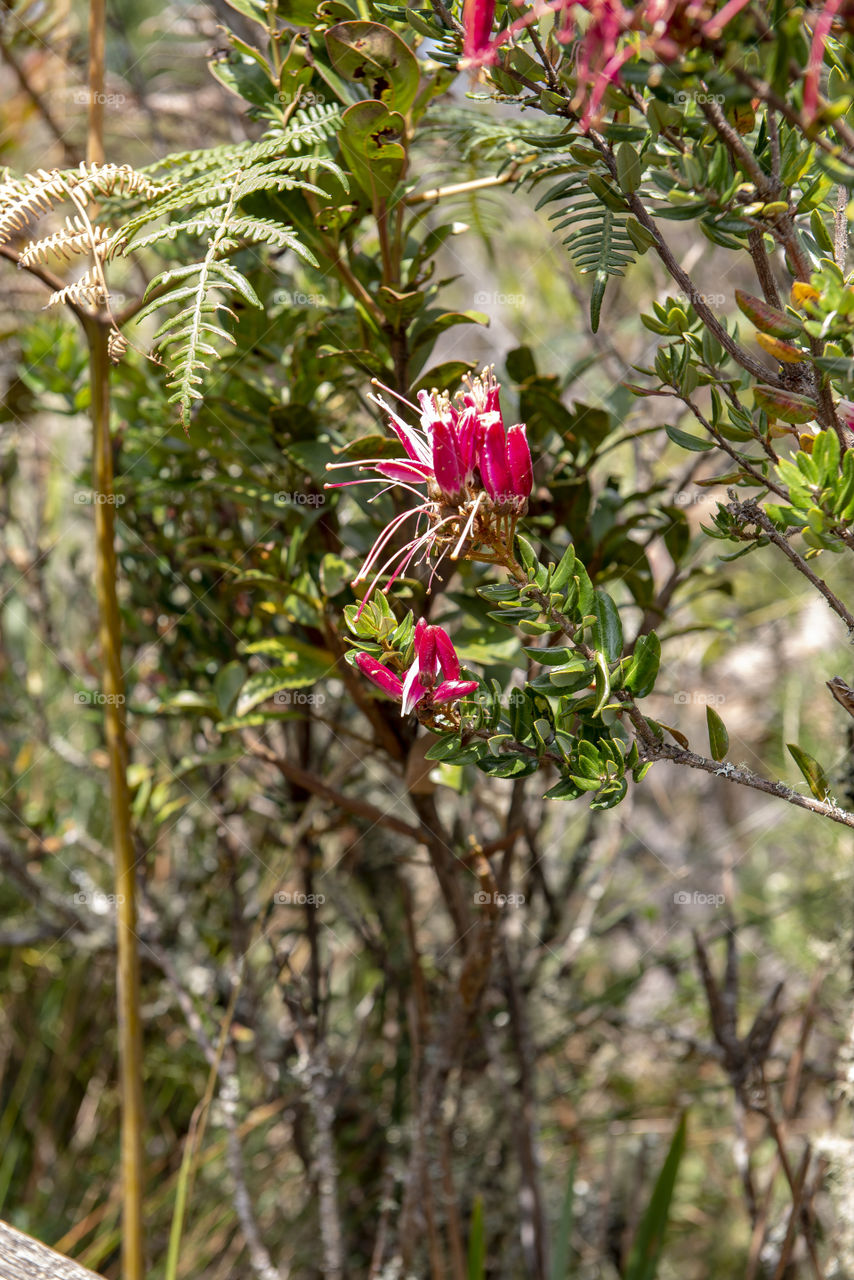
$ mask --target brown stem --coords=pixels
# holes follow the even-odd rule
[[[365,819],[374,825],[381,826],[419,842],[423,837],[419,828],[407,823],[391,814],[387,814],[370,803],[343,794],[328,786],[313,773],[299,767],[269,748],[254,734],[247,730],[244,734],[244,741],[251,754],[275,766],[284,777],[294,784],[318,796],[346,812]]]
[[[518,174],[518,166],[513,165],[501,174],[435,188],[406,197],[402,202],[405,206],[410,207],[423,203],[436,203],[442,199],[474,191],[506,184],[515,180]]]
[[[764,245],[763,233],[757,229],[751,229],[748,235],[748,245],[765,301],[770,305],[782,311],[782,304]]]
[[[104,164],[103,136],[104,132],[106,7],[106,0],[89,0],[88,51],[88,85],[89,93],[87,139],[87,161],[91,164]]]
[[[143,1050],[140,1008],[140,980],[137,944],[136,860],[132,836],[130,796],[127,779],[128,756],[123,671],[121,656],[121,624],[116,586],[115,525],[112,450],[109,419],[109,387],[108,326],[89,319],[84,323],[89,346],[94,487],[98,500],[95,505],[96,572],[100,645],[103,668],[104,718],[109,767],[117,904],[118,1028],[122,1113],[123,1280],[143,1280],[143,1110],[142,1077]]]
[[[779,386],[781,380],[736,343],[708,306],[690,278],[677,261],[650,214],[637,194],[633,193],[625,197],[636,219],[654,236],[654,247],[660,259],[672,277],[691,301],[695,312],[727,353],[742,367],[764,382]],[[603,156],[613,178],[617,178],[617,168],[613,150],[603,137],[591,129],[590,136]]]

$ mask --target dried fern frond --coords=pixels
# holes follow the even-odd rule
[[[81,163],[76,170],[39,170],[20,179],[8,176],[0,186],[0,244],[5,242],[31,222],[67,199],[72,191],[82,200],[87,201],[99,196],[136,193],[152,199],[162,195],[170,184],[157,183],[127,165],[106,164],[102,165]]]
[[[51,294],[46,304],[46,308],[65,303],[70,303],[83,306],[96,307],[105,301],[103,286],[96,267],[92,267],[83,274],[78,280]]]
[[[65,227],[40,240],[30,242],[20,253],[19,259],[22,266],[27,267],[39,262],[46,263],[51,256],[57,256],[69,262],[74,255],[96,253],[102,260],[105,256],[108,245],[113,237],[113,231],[109,228],[93,224],[90,229],[78,215],[73,218],[67,217]]]
[[[67,199],[67,192],[58,169],[51,172],[40,170],[22,180],[10,178],[0,186],[0,243],[4,243],[16,233],[24,229],[28,223],[52,209],[55,204]]]
[[[61,45],[69,39],[70,27],[67,13],[62,11],[66,6],[46,6],[42,0],[4,0],[0,10],[0,26],[4,44],[14,50],[37,47],[42,50],[49,46]]]
[[[108,355],[111,363],[118,364],[126,352],[128,347],[128,341],[118,329],[111,328],[108,339]]]

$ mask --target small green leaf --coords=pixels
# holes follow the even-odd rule
[[[683,448],[690,451],[700,452],[707,451],[714,447],[712,442],[694,436],[674,426],[668,425],[664,429],[669,439]]]
[[[636,149],[630,142],[622,142],[616,152],[617,175],[620,188],[626,194],[630,194],[636,191],[641,184],[642,176],[642,166]]]
[[[454,735],[446,737],[441,737],[426,750],[423,758],[433,761],[445,761],[457,754],[461,748],[459,739]]]
[[[574,547],[571,543],[558,563],[551,577],[550,590],[554,592],[560,591],[569,583],[575,564],[575,556]]]
[[[729,740],[727,731],[721,718],[711,706],[706,705],[706,714],[711,754],[714,760],[721,761],[725,758],[729,749]]]
[[[623,636],[621,621],[617,607],[610,595],[603,590],[597,588],[594,593],[593,612],[596,618],[596,624],[593,629],[593,643],[596,648],[602,651],[610,662],[618,661],[622,652]]]
[[[246,678],[246,668],[239,662],[235,661],[227,664],[219,670],[215,678],[213,687],[217,705],[223,717],[227,717],[232,709],[238,693]]]
[[[829,783],[825,773],[820,764],[810,755],[804,751],[796,744],[788,743],[787,748],[795,761],[808,784],[813,795],[820,801],[826,801],[830,790]]]
[[[645,697],[653,690],[660,666],[661,650],[660,642],[654,631],[640,637],[635,645],[632,663],[625,680],[625,688],[637,697]]]
[[[739,289],[735,289],[735,299],[738,307],[760,332],[782,338],[795,336],[802,331],[802,323],[799,318],[781,311],[769,305],[762,300]]]
[[[583,793],[583,788],[577,786],[571,777],[564,778],[544,794],[544,799],[548,799],[571,800],[576,799]]]
[[[605,655],[600,651],[596,651],[595,680],[596,704],[593,711],[593,716],[598,716],[607,703],[610,696],[610,676]]]
[[[791,423],[799,425],[812,421],[816,417],[817,409],[815,402],[795,393],[771,387],[757,386],[754,390],[755,403],[772,417]]]
[[[520,560],[524,568],[530,572],[538,567],[538,560],[535,552],[529,541],[520,534],[516,534]]]

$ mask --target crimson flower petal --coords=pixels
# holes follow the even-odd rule
[[[431,423],[430,431],[432,450],[432,460],[436,481],[442,491],[450,497],[455,497],[463,493],[465,471],[453,427],[441,418]]]
[[[495,0],[464,0],[462,19],[464,30],[464,41],[463,50],[465,57],[477,57],[488,45],[496,7]]]
[[[438,626],[434,626],[432,630],[435,636],[435,645],[439,663],[443,674],[447,680],[457,680],[460,675],[460,664],[452,642],[446,631]]]
[[[419,618],[415,631],[414,642],[418,668],[421,673],[428,676],[432,679],[437,671],[437,655],[436,632],[438,628],[428,625],[424,618]]]
[[[468,478],[476,462],[478,438],[478,417],[475,410],[469,407],[460,415],[456,425],[456,435],[458,447],[463,467]]]
[[[441,703],[455,701],[474,692],[478,687],[478,681],[464,681],[454,680],[443,682],[433,694],[433,703]]]
[[[533,487],[533,478],[532,461],[524,424],[515,424],[508,429],[507,435],[506,454],[512,489],[516,497],[528,499]]]
[[[511,499],[515,494],[511,486],[511,480],[506,457],[506,439],[504,430],[500,420],[494,420],[486,429],[480,446],[479,467],[484,486],[491,500],[498,505]]]
[[[398,461],[391,460],[386,462],[380,462],[373,464],[373,469],[382,475],[394,481],[412,482],[422,484],[432,476],[432,470],[426,463]]]
[[[377,686],[391,696],[397,699],[403,698],[403,684],[397,675],[369,654],[361,652],[356,655],[355,662],[361,672]]]

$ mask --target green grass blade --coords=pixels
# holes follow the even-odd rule
[[[632,1248],[624,1280],[655,1280],[669,1214],[670,1206],[680,1162],[684,1153],[686,1141],[686,1116],[682,1115],[667,1155],[657,1180],[648,1206],[638,1229]]]

